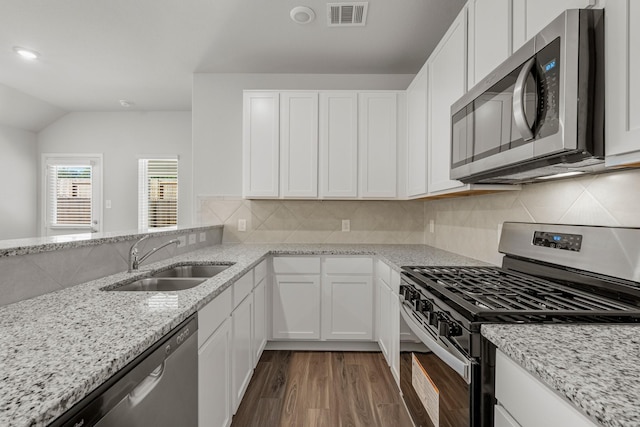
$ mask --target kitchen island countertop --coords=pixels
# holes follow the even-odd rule
[[[482,334],[500,350],[552,389],[556,391],[600,424],[604,426],[636,427],[640,425],[640,325],[508,325],[488,325],[482,325]]]

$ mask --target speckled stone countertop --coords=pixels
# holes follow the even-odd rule
[[[482,325],[482,334],[506,354],[552,389],[556,390],[593,419],[605,426],[640,426],[640,326],[630,325]]]
[[[4,240],[0,240],[0,257],[26,255],[65,249],[89,246],[95,246],[106,243],[114,243],[138,238],[146,234],[150,234],[154,236],[170,236],[183,233],[187,231],[192,232],[205,231],[214,228],[223,228],[222,224],[214,224],[212,225],[178,226],[159,229],[143,229],[118,232],[85,233],[53,236],[28,238]]]
[[[448,252],[421,245],[299,245],[283,244],[261,245],[236,244],[214,246],[142,267],[138,273],[121,273],[31,299],[0,307],[0,426],[40,426],[47,425],[192,314],[205,305],[269,254],[332,255],[375,255],[396,269],[403,265],[484,265],[484,263]],[[235,262],[232,266],[195,288],[177,292],[107,292],[100,289],[119,282],[145,276],[150,272],[179,262]]]

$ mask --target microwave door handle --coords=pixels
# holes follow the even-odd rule
[[[513,114],[515,125],[525,142],[531,140],[535,137],[534,136],[531,125],[527,121],[525,109],[525,87],[528,76],[531,72],[535,63],[535,56],[525,63],[519,74],[515,84],[512,102],[513,104]]]

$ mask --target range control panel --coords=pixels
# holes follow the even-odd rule
[[[583,236],[576,234],[557,233],[551,232],[535,231],[534,233],[532,245],[559,249],[580,252],[582,241]]]

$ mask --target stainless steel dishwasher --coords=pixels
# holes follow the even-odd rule
[[[197,427],[198,420],[197,335],[197,315],[195,313],[93,392],[51,424],[50,427],[87,427],[91,426],[108,427]]]

